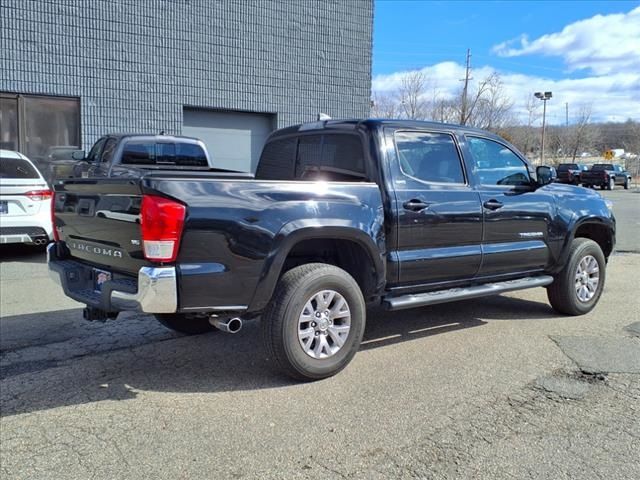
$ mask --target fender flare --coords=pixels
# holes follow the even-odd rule
[[[561,248],[555,268],[551,272],[556,273],[562,270],[568,259],[571,244],[576,237],[575,236],[578,229],[584,225],[591,224],[600,226],[606,228],[609,234],[609,239],[612,244],[612,250],[615,245],[615,222],[612,220],[597,216],[592,216],[579,219],[570,226],[570,234],[566,236]]]
[[[375,241],[373,233],[365,231],[342,219],[306,219],[293,221],[285,224],[275,237],[270,251],[266,258],[251,302],[247,310],[249,314],[259,311],[265,308],[272,296],[286,259],[293,248],[302,241],[317,239],[338,239],[349,240],[363,247],[372,260],[376,275],[376,286],[378,290],[384,286],[386,273],[384,240]]]

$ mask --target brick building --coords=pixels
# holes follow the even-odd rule
[[[91,0],[3,0],[0,4],[0,147],[21,151],[36,160],[76,146],[86,149],[101,135],[112,132],[165,133],[197,136],[206,142],[217,166],[247,170],[253,169],[264,138],[272,129],[314,119],[319,111],[337,118],[367,116],[370,100],[373,0],[278,0]]]

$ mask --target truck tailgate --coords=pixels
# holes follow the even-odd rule
[[[70,256],[96,266],[128,274],[136,274],[141,267],[151,264],[143,256],[140,227],[140,209],[142,194],[139,179],[102,179],[77,179],[60,182],[55,186],[55,225],[60,239],[68,248]]]

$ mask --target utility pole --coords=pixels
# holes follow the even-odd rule
[[[544,162],[544,156],[545,134],[546,107],[547,102],[552,96],[552,92],[548,91],[546,92],[535,92],[534,96],[539,99],[543,101],[543,109],[542,132],[541,145],[540,160],[541,166]]]
[[[467,104],[468,86],[469,80],[471,80],[470,74],[471,68],[470,64],[471,56],[470,50],[468,47],[466,58],[466,69],[465,78],[460,81],[464,81],[464,84],[462,96],[460,122],[461,125],[465,125],[467,120]]]
[[[570,126],[569,125],[569,111],[568,102],[565,103],[566,115],[566,127]]]

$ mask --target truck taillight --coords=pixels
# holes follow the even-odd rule
[[[34,201],[41,201],[49,199],[51,199],[54,193],[50,190],[31,190],[33,191],[26,192],[24,195],[28,197],[30,199]]]
[[[159,262],[172,262],[176,260],[185,219],[186,207],[182,204],[166,198],[152,195],[144,195],[142,199],[140,221],[144,255],[147,260]]]
[[[52,231],[55,243],[59,241],[59,234],[57,230],[55,218],[55,194],[56,193],[52,192],[51,199],[51,207],[50,209],[51,213]]]

